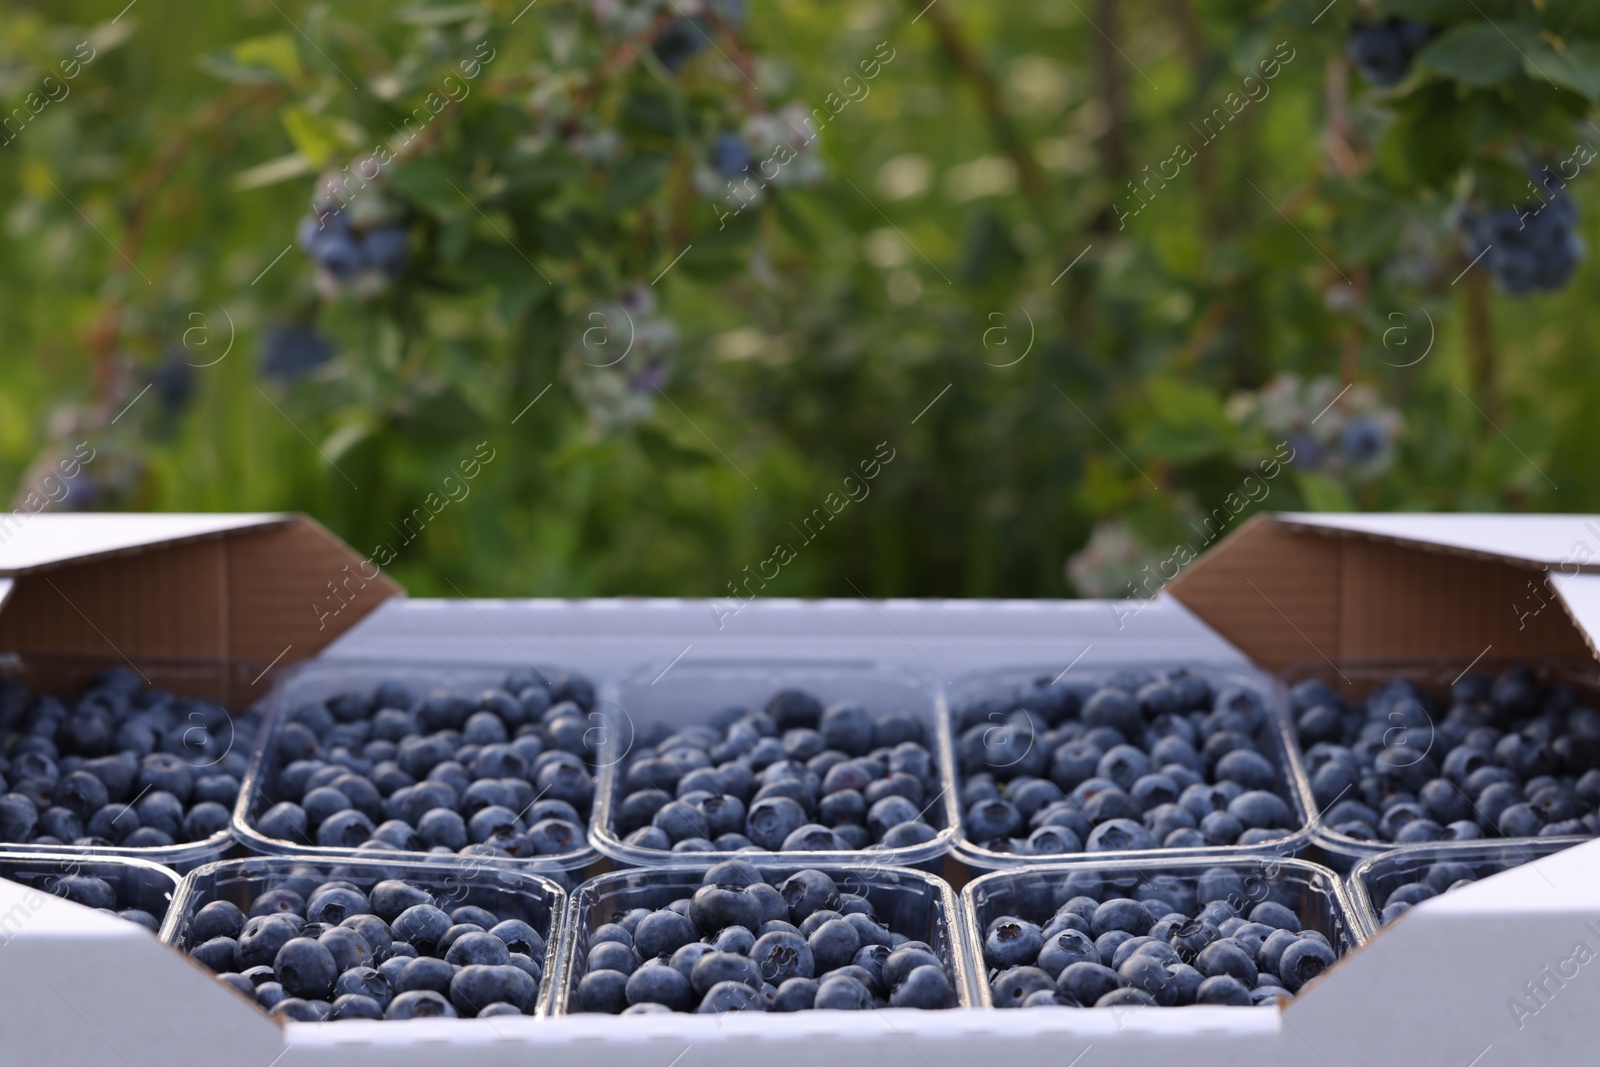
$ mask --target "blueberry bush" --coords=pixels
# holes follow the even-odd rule
[[[1134,1],[1001,6],[955,3],[749,4],[739,0],[514,0],[193,5],[66,0],[0,12],[0,326],[0,480],[66,508],[308,509],[363,551],[413,530],[387,567],[418,594],[994,594],[1124,593],[1144,565],[1218,536],[1258,508],[1589,509],[1600,507],[1600,480],[1585,446],[1600,400],[1600,368],[1588,354],[1592,165],[1600,148],[1600,12],[1577,0]],[[858,473],[873,456],[898,458],[869,486]],[[483,471],[468,487],[450,473],[476,455]],[[735,566],[778,560],[753,584]]]

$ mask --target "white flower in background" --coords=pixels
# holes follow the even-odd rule
[[[564,372],[589,417],[591,434],[599,439],[647,421],[655,411],[655,394],[667,381],[681,340],[674,321],[657,313],[655,295],[648,287],[636,286],[625,291],[614,301],[592,305],[584,314],[562,360]]]
[[[1146,568],[1151,568],[1162,559],[1162,554],[1141,543],[1122,519],[1101,519],[1095,526],[1084,548],[1069,558],[1065,567],[1066,576],[1081,596],[1123,598],[1143,593],[1139,582],[1147,577]]]

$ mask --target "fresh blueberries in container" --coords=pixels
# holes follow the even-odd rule
[[[879,918],[868,898],[841,888],[834,875],[813,868],[770,879],[744,860],[727,860],[706,870],[697,889],[685,883],[678,897],[655,909],[635,909],[595,928],[574,964],[573,1011],[606,1013],[764,1011],[790,1012],[822,1008],[861,1010],[887,1006],[938,1009],[956,1004],[955,976],[931,946],[894,927],[898,915]],[[820,721],[825,733],[853,725],[796,699],[782,706],[783,716],[800,723]]]
[[[1441,698],[1402,678],[1383,682],[1361,701],[1348,702],[1318,679],[1300,682],[1291,689],[1291,703],[1322,824],[1335,833],[1359,840],[1411,844],[1484,838],[1596,834],[1600,827],[1600,714],[1563,683],[1544,685],[1530,668],[1515,665],[1492,677],[1472,673],[1459,678]]]
[[[960,773],[962,825],[967,840],[985,851],[1031,856],[1266,843],[1294,834],[1301,826],[1278,765],[1275,727],[1261,695],[1236,685],[1215,689],[1207,679],[1179,667],[1161,672],[1124,671],[1094,686],[1046,676],[1028,680],[1008,692],[991,693],[963,703],[954,712],[955,748]],[[1040,832],[1058,826],[1066,832]]]
[[[630,848],[678,852],[727,851],[726,844],[741,852],[852,851],[875,847],[910,847],[934,840],[943,821],[943,793],[939,771],[923,722],[905,711],[872,712],[849,700],[826,706],[813,693],[787,688],[773,695],[760,710],[729,706],[709,715],[706,724],[644,730],[621,768],[612,828]]]
[[[1232,867],[1215,867],[1194,875],[1151,874],[1143,871],[1119,872],[1102,883],[1096,871],[1079,870],[1071,880],[1030,871],[988,876],[967,889],[970,913],[980,925],[983,959],[994,1007],[1234,1004],[1286,1001],[1335,962],[1338,951],[1319,927],[1329,920],[1323,911],[1305,912],[1306,893],[1292,878],[1266,879]]]
[[[96,676],[73,702],[35,694],[16,681],[0,680],[0,799],[0,844],[138,848],[162,848],[210,839],[224,833],[254,739],[255,715],[232,716],[214,701],[184,698],[150,686],[130,668],[115,668]]]
[[[265,757],[269,761],[251,805],[250,823],[260,834],[287,845],[361,851],[459,853],[521,859],[568,855],[586,847],[586,828],[594,793],[593,745],[601,734],[592,684],[579,676],[520,669],[510,673],[499,686],[471,696],[442,690],[422,694],[400,680],[386,680],[369,691],[346,692],[286,710]]]
[[[299,867],[294,874],[244,900],[249,914],[230,899],[213,899],[194,911],[179,936],[191,955],[217,973],[219,979],[276,1014],[297,1020],[398,1019],[534,1013],[548,939],[523,918],[461,901],[474,898],[473,879],[442,871],[436,889],[395,877],[374,882],[366,871],[365,891],[333,871],[331,877]],[[605,945],[631,955],[630,945]]]

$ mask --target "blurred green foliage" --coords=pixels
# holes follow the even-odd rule
[[[1461,251],[1460,213],[1529,203],[1528,171],[1600,144],[1600,8],[1571,2],[1149,0],[1014,4],[724,0],[687,27],[677,6],[640,0],[426,3],[141,0],[121,14],[102,0],[54,0],[0,8],[0,102],[12,117],[0,148],[0,483],[26,486],[80,439],[98,448],[66,506],[155,510],[307,510],[362,550],[403,540],[397,529],[485,441],[495,458],[388,568],[417,595],[727,594],[782,543],[793,557],[758,590],[769,595],[1061,595],[1116,592],[1141,562],[1165,557],[1202,516],[1288,508],[1600,510],[1600,472],[1591,453],[1600,406],[1592,259],[1561,292],[1511,300]],[[405,272],[366,286],[323,276],[295,241],[319,176],[399,143],[366,201],[380,222],[407,227]],[[1351,18],[1413,17],[1441,29],[1397,88],[1367,86],[1343,56]],[[720,137],[735,136],[758,163],[794,123],[787,105],[820,126],[746,208],[716,172]],[[330,341],[333,357],[303,374],[263,373],[267,341],[309,331]],[[1288,439],[1300,458],[1233,509],[1241,481]],[[607,365],[623,319],[653,332],[650,353]],[[1568,187],[1592,233],[1596,183],[1582,164]],[[858,473],[886,442],[895,457],[868,483]],[[689,56],[652,44],[667,30],[687,35]]]

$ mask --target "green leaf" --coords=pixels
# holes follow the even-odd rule
[[[1380,15],[1401,17],[1435,26],[1444,26],[1456,23],[1480,20],[1485,17],[1460,0],[1379,0],[1377,11]]]
[[[396,416],[395,425],[404,435],[420,441],[453,441],[480,433],[486,424],[483,417],[454,386],[445,386],[415,400],[408,410]]]
[[[236,43],[231,50],[231,60],[238,67],[246,70],[269,71],[283,81],[292,85],[300,83],[304,76],[294,38],[285,32],[246,39]]]
[[[1453,27],[1427,46],[1417,57],[1418,66],[1471,86],[1488,87],[1505,83],[1520,75],[1523,69],[1523,51],[1539,38],[1536,31],[1524,25],[1512,23],[1471,22]]]
[[[399,22],[415,26],[434,27],[491,15],[489,8],[483,4],[467,3],[438,7],[418,5],[403,9],[396,13],[394,17]]]
[[[671,137],[677,132],[672,102],[664,93],[633,91],[626,99],[621,110],[621,118],[624,125],[638,131]]]
[[[1296,483],[1307,505],[1312,511],[1331,512],[1347,512],[1357,510],[1350,496],[1340,483],[1327,476],[1307,471],[1298,471],[1295,476]]]
[[[247,169],[234,175],[230,181],[233,188],[242,191],[265,187],[311,173],[314,169],[310,161],[298,151]]]
[[[328,165],[341,154],[343,143],[338,122],[330,117],[313,114],[298,106],[285,107],[280,116],[282,123],[297,151],[313,168],[319,169]]]
[[[639,445],[654,459],[667,465],[707,466],[718,462],[717,457],[705,451],[680,444],[654,426],[642,425],[635,432]]]
[[[1524,70],[1529,77],[1549,82],[1577,93],[1592,101],[1600,98],[1600,44],[1586,40],[1575,40],[1568,42],[1563,50],[1558,50],[1548,41],[1541,38],[1535,46],[1528,49],[1524,58]]]
[[[1146,395],[1153,410],[1153,418],[1141,422],[1136,438],[1140,453],[1147,455],[1158,455],[1178,464],[1190,464],[1228,451],[1231,428],[1220,397],[1205,387],[1169,379],[1157,379],[1151,383]]]
[[[412,206],[436,218],[446,219],[458,216],[464,211],[476,217],[476,213],[457,187],[453,187],[449,172],[443,164],[430,159],[418,159],[392,165],[386,173],[389,187]]]
[[[665,177],[672,161],[669,156],[658,154],[641,154],[617,164],[604,200],[604,210],[613,214],[623,211],[645,201],[657,191]]]

